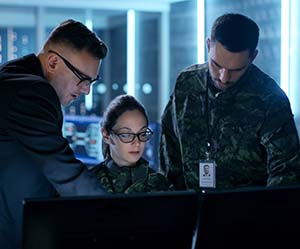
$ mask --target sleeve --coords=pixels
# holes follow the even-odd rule
[[[176,132],[177,126],[175,111],[175,92],[171,96],[162,116],[161,125],[160,148],[160,156],[159,154],[160,161],[160,170],[162,174],[166,176],[169,181],[173,184],[176,190],[184,190],[186,187],[184,182],[184,178],[182,168],[183,167],[182,162],[180,146],[180,143]]]
[[[285,101],[277,101],[273,103],[273,108],[269,108],[269,112],[263,126],[261,142],[266,149],[267,153],[268,173],[268,177],[267,186],[299,184],[300,182],[300,160],[299,139],[291,109],[287,98],[284,97]]]
[[[46,177],[58,192],[61,196],[72,195],[96,195],[105,193],[101,185],[88,169],[79,160],[75,159],[74,154],[67,141],[62,135],[62,113],[59,101],[53,88],[47,83],[42,82],[34,84],[19,92],[17,98],[11,106],[6,118],[8,125],[8,131],[13,138],[32,160],[38,164]]]

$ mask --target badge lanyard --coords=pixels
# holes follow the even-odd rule
[[[206,156],[206,160],[210,160],[213,159],[212,154],[212,135],[214,131],[215,128],[219,122],[220,119],[216,120],[215,124],[213,125],[210,131],[210,121],[209,114],[210,110],[209,105],[209,80],[207,80],[206,91],[206,97],[205,101],[206,109],[205,121],[207,126],[207,133],[206,150],[205,154]]]
[[[216,187],[216,165],[215,160],[212,159],[211,154],[211,138],[213,130],[213,127],[211,131],[210,132],[209,125],[209,117],[208,88],[208,82],[207,80],[206,93],[206,100],[205,105],[206,103],[206,114],[207,134],[207,139],[206,144],[207,146],[205,154],[206,158],[199,161],[199,187],[214,188]]]
[[[211,154],[211,136],[212,134],[210,133],[209,124],[209,108],[208,97],[209,99],[208,92],[208,81],[207,79],[206,94],[206,116],[207,132],[207,139],[206,144],[207,142],[206,155],[206,160],[210,160]]]

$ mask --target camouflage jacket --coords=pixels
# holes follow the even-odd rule
[[[156,172],[151,168],[149,166],[148,162],[144,159],[140,159],[135,166],[125,167],[119,167],[111,158],[102,162],[91,170],[95,174],[102,185],[109,193],[124,194],[143,192],[167,191],[172,189],[170,182],[161,174]]]
[[[176,189],[194,189],[199,190],[199,159],[205,159],[208,137],[211,136],[211,153],[216,162],[216,184],[218,189],[255,186],[285,185],[299,183],[300,168],[299,149],[299,139],[289,101],[284,93],[274,80],[260,70],[255,65],[251,65],[247,71],[237,83],[231,88],[221,92],[216,89],[211,82],[207,64],[190,66],[179,75],[173,92],[162,116],[162,128],[160,150],[160,169],[174,185]]]

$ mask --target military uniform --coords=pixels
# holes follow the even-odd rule
[[[172,190],[172,187],[169,181],[161,174],[156,172],[151,168],[150,168],[148,163],[145,159],[141,158],[135,166],[126,166],[120,167],[111,159],[106,160],[102,162],[91,170],[95,173],[98,179],[105,189],[110,193],[116,193],[120,194],[123,193],[127,194],[132,193],[144,192],[165,191]]]
[[[199,65],[194,65],[186,69],[179,75],[173,92],[162,116],[162,128],[160,154],[161,165],[160,169],[174,185],[176,189],[194,189],[199,190],[199,160],[206,157],[208,138],[211,145],[211,157],[216,161],[216,188],[221,189],[254,186],[261,186],[282,185],[299,183],[300,168],[299,161],[299,140],[288,98],[274,80],[260,70],[255,65],[251,65],[246,72],[233,87],[220,92],[213,84],[208,69],[207,63]]]

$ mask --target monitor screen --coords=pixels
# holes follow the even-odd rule
[[[202,195],[201,204],[199,208],[200,215],[199,216],[198,233],[196,247],[198,249],[213,249],[228,248],[232,249],[251,248],[296,248],[292,245],[298,244],[300,217],[300,187],[275,187],[273,188],[254,188],[223,191],[207,192]]]
[[[23,240],[23,249],[59,249],[63,248],[82,249],[105,248],[103,249],[118,248],[135,248],[144,249],[173,248],[184,249],[191,248],[197,220],[197,213],[198,195],[192,191],[173,191],[171,192],[162,192],[126,195],[120,194],[95,197],[68,197],[53,199],[44,199],[38,198],[24,199]]]
[[[102,149],[102,136],[100,130],[100,126],[101,118],[94,116],[83,116],[69,115],[65,115],[64,119],[63,132],[64,136],[68,141],[75,154],[76,158],[80,160],[89,166],[97,164],[103,160]]]

